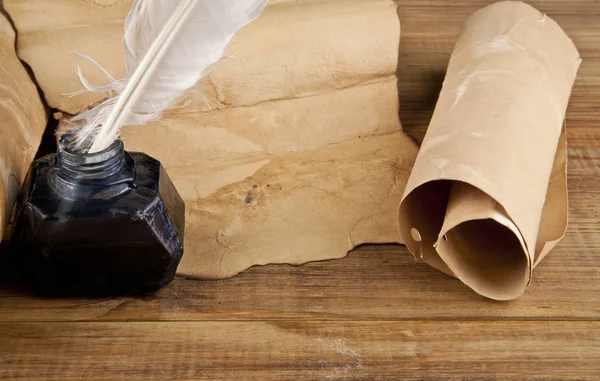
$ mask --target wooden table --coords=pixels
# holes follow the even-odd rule
[[[10,380],[194,380],[198,379],[347,380],[395,379],[400,380],[474,379],[600,380],[600,156],[600,0],[538,0],[531,3],[556,19],[575,41],[584,59],[568,111],[570,215],[570,226],[566,238],[535,271],[533,283],[521,299],[503,304],[479,297],[461,283],[413,259],[403,246],[372,246],[359,248],[344,259],[296,267],[279,265],[254,268],[228,281],[195,281],[177,278],[172,285],[152,296],[85,300],[37,300],[13,282],[11,273],[2,274],[0,285],[0,378]],[[420,139],[430,118],[459,27],[468,15],[490,1],[460,0],[400,0],[400,10],[403,28],[399,70],[402,118],[407,131]]]

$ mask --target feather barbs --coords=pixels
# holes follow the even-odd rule
[[[116,80],[102,69],[109,82],[106,86],[96,87],[87,82],[78,69],[78,73],[85,88],[90,91],[113,91],[117,94],[93,108],[77,116],[71,120],[86,123],[75,133],[75,143],[78,149],[91,153],[101,151],[117,139],[123,126],[144,124],[159,118],[164,111],[173,107],[187,89],[195,85],[211,65],[221,59],[228,44],[238,30],[258,17],[266,6],[268,0],[136,0],[125,22],[124,49],[125,63],[129,77],[124,80]],[[90,58],[91,63],[98,64]]]

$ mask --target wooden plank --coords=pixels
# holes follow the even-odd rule
[[[532,380],[596,380],[600,372],[600,322],[516,322],[504,323],[480,322],[408,322],[212,322],[0,324],[0,378],[10,380],[109,380],[113,379],[142,380],[263,380],[364,380],[368,379],[435,380],[527,379]]]
[[[7,280],[0,287],[0,321],[35,321],[88,320],[92,321],[165,320],[244,320],[319,319],[339,320],[464,319],[568,319],[591,320],[600,319],[600,180],[600,150],[571,148],[570,156],[571,222],[566,238],[535,271],[533,283],[521,299],[507,303],[489,301],[475,294],[460,282],[441,273],[422,263],[416,263],[403,246],[373,246],[363,247],[342,260],[316,263],[298,267],[281,265],[254,268],[232,279],[221,281],[199,281],[180,279],[154,295],[145,297],[129,297],[93,300],[83,299],[51,300],[31,298],[22,288]]]
[[[595,320],[600,316],[600,276],[597,263],[598,244],[591,247],[582,242],[574,245],[572,253],[582,256],[575,262],[564,246],[559,247],[536,272],[534,282],[521,299],[507,303],[494,302],[479,297],[459,282],[436,271],[426,265],[414,263],[405,249],[397,247],[370,248],[353,253],[346,259],[324,263],[315,263],[300,267],[284,266],[271,266],[253,269],[231,280],[202,282],[178,279],[168,287],[151,296],[102,299],[83,299],[49,300],[32,298],[22,290],[8,287],[3,289],[0,301],[0,321],[73,321],[229,320],[302,320],[311,319],[342,320],[464,319],[479,320],[550,319]],[[587,227],[597,230],[596,223],[581,223],[582,231]]]

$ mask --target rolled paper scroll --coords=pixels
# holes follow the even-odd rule
[[[556,22],[530,6],[519,2],[499,2],[476,12],[465,24],[453,52],[439,100],[404,194],[399,210],[401,236],[414,255],[442,271],[455,276],[478,293],[491,299],[508,300],[520,296],[531,281],[533,268],[564,235],[567,219],[565,115],[570,94],[581,59],[573,43]]]
[[[46,113],[35,85],[17,57],[15,50],[15,33],[9,22],[4,16],[0,14],[0,80],[0,119],[3,123],[0,127],[0,242],[3,237],[4,230],[9,219],[22,181],[37,150],[47,122]]]

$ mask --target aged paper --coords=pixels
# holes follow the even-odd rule
[[[478,11],[465,24],[454,49],[439,100],[413,170],[399,210],[401,236],[414,255],[441,270],[455,276],[481,295],[498,300],[513,299],[522,294],[531,280],[533,268],[564,235],[567,219],[565,114],[570,94],[581,59],[571,40],[552,19],[524,3],[514,2],[500,2]]]
[[[345,142],[310,152],[298,152],[266,157],[260,160],[186,176],[183,167],[169,173],[185,195],[188,190],[198,189],[195,184],[217,184],[222,179],[238,178],[215,191],[203,190],[205,195],[187,203],[186,250],[178,271],[180,275],[220,278],[231,276],[252,265],[272,263],[300,264],[310,261],[344,257],[349,250],[360,244],[398,242],[396,210],[409,175],[417,149],[412,140],[402,133]]]
[[[46,112],[40,98],[36,87],[18,58],[15,51],[15,33],[10,24],[3,15],[0,15],[0,97],[0,118],[2,122],[0,129],[0,242],[11,213],[21,184],[40,143],[42,135],[47,123]]]
[[[402,132],[398,116],[398,100],[396,76],[400,30],[396,4],[390,0],[333,0],[307,1],[271,0],[265,14],[238,33],[226,51],[226,58],[215,65],[205,79],[190,91],[179,107],[148,126],[126,129],[122,135],[128,150],[145,152],[162,161],[186,202],[187,218],[184,258],[178,272],[189,277],[226,278],[257,264],[276,263],[300,264],[309,261],[343,257],[352,248],[363,243],[398,242],[396,210],[417,152],[416,144]],[[105,94],[68,95],[83,88],[75,72],[78,62],[86,78],[96,86],[106,83],[103,74],[89,63],[73,55],[80,52],[94,58],[117,78],[125,77],[122,49],[123,24],[132,0],[4,0],[4,4],[19,30],[19,54],[32,68],[50,105],[67,114],[75,114],[101,100]],[[61,131],[71,126],[61,122]]]

